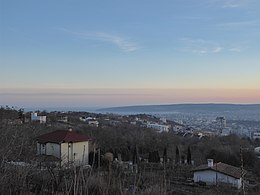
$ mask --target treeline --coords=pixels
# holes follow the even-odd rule
[[[182,160],[193,161],[196,165],[205,164],[208,158],[212,158],[216,162],[223,162],[235,166],[241,166],[241,155],[240,148],[242,148],[243,162],[244,166],[250,169],[255,169],[257,159],[253,149],[258,143],[255,141],[245,138],[240,138],[235,135],[231,135],[223,137],[211,136],[213,137],[207,137],[200,139],[194,136],[188,138],[176,135],[171,132],[158,133],[151,129],[129,126],[131,125],[120,125],[122,126],[93,128],[83,127],[82,130],[85,134],[92,135],[93,139],[101,149],[102,153],[110,152],[117,156],[121,154],[123,160],[132,160],[135,148],[137,148],[140,157],[148,158],[149,154],[153,153],[163,159],[165,149],[167,152],[168,161],[178,161]],[[178,152],[176,152],[176,147],[178,148]]]
[[[1,106],[0,109],[0,121],[1,123],[5,120],[7,119],[12,120],[20,118],[20,119],[22,118],[24,114],[24,110],[22,109],[18,109],[13,107],[5,106],[6,107]]]

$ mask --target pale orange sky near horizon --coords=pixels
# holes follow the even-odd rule
[[[0,89],[0,105],[6,105],[22,107],[105,107],[116,106],[139,105],[164,104],[193,103],[223,103],[260,104],[260,89],[15,89]]]

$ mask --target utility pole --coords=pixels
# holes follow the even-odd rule
[[[244,173],[243,162],[243,150],[242,152],[243,149],[241,145],[240,146],[240,154],[241,168],[241,177],[242,189],[243,195],[245,195],[244,181],[243,177]]]
[[[216,187],[218,184],[218,176],[217,167],[217,163],[215,164],[216,166]],[[214,167],[214,164],[213,165]]]
[[[100,170],[100,159],[101,161],[100,157],[101,159],[100,152],[100,148],[98,148],[98,170]]]

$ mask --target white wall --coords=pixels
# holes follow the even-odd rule
[[[38,121],[39,119],[40,123],[46,123],[46,116],[38,116],[37,119]]]
[[[206,170],[202,171],[198,171],[194,172],[194,178],[193,176],[194,182],[197,182],[202,181],[208,183],[206,184],[216,185],[216,177],[218,183],[226,183],[230,184],[235,187],[238,188],[240,188],[242,184],[241,183],[241,179],[237,179],[233,177],[217,172],[210,170]]]
[[[71,162],[71,158],[69,158],[69,153],[68,149],[69,151],[68,144],[69,143],[62,143],[61,146],[61,158],[62,162],[61,160],[62,165],[63,165],[69,162],[70,160]]]
[[[54,156],[58,158],[60,158],[60,145],[56,143],[47,143],[45,144],[37,143],[37,155],[50,155]]]
[[[255,132],[254,134],[253,132],[253,139],[258,139],[256,138],[260,139],[260,133],[259,132]]]
[[[87,142],[76,142],[78,143],[73,143],[73,151],[75,155],[75,162],[79,164],[86,164],[90,163],[88,161],[89,147],[89,143]]]
[[[31,114],[31,121],[40,121],[40,123],[46,123],[46,120],[47,116],[38,116],[37,113],[33,112]]]
[[[54,143],[46,143],[46,155],[50,155],[54,156],[58,158],[60,158],[60,144]]]
[[[256,153],[260,154],[260,147],[257,147],[254,149],[255,153]]]
[[[75,162],[75,164],[88,164],[89,145],[89,144],[86,140],[85,142],[67,143],[62,143],[61,146],[61,152],[62,164],[65,164],[71,162]]]
[[[85,142],[67,143],[58,144],[56,143],[47,143],[45,144],[37,143],[37,155],[51,155],[61,159],[61,164],[63,165],[69,163],[75,162],[76,165],[84,164],[88,164],[89,162],[88,156],[89,154],[89,143],[90,142],[86,141]]]

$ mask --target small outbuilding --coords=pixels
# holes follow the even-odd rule
[[[37,142],[37,155],[40,156],[40,155],[53,156],[59,159],[60,159],[61,166],[73,164],[76,165],[84,165],[89,164],[89,146],[90,138],[87,136],[76,132],[71,129],[67,130],[58,130],[50,133],[44,134],[36,138]]]
[[[199,166],[194,169],[193,170],[194,174],[193,178],[195,183],[196,182],[204,182],[208,185],[219,185],[223,184],[230,185],[238,189],[241,188],[242,184],[242,179],[241,174],[242,172],[240,168],[220,162],[214,164],[213,159],[208,159],[208,164],[204,164]]]

